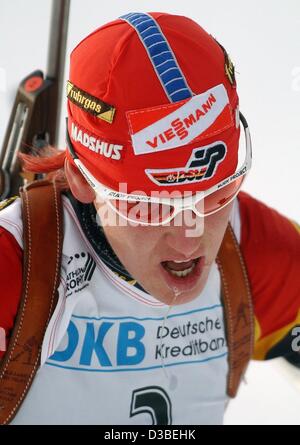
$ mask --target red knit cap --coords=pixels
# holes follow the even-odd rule
[[[129,192],[143,191],[149,194],[153,190],[197,191],[206,189],[234,173],[237,165],[240,128],[237,119],[238,98],[233,66],[225,50],[215,39],[189,18],[163,13],[131,13],[101,27],[85,38],[72,52],[68,88],[68,131],[75,151],[78,157],[99,182],[117,191],[120,183],[127,183]]]

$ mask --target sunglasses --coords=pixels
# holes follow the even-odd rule
[[[112,210],[126,220],[136,224],[156,226],[167,224],[174,219],[176,215],[186,210],[192,210],[197,216],[202,217],[212,215],[225,207],[235,198],[239,191],[245,178],[251,167],[252,159],[252,148],[249,128],[246,120],[240,111],[239,118],[243,125],[245,138],[245,149],[244,158],[241,165],[234,174],[208,189],[204,191],[200,191],[188,196],[182,197],[170,197],[166,198],[139,194],[129,194],[107,188],[96,179],[81,162],[76,154],[67,130],[67,142],[68,148],[73,159],[78,168],[89,184],[95,192],[97,197],[106,202]]]

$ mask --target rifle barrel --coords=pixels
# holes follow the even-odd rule
[[[57,115],[52,117],[56,120],[55,127],[55,132],[52,143],[55,144],[57,143],[60,118],[60,107],[62,95],[64,74],[66,48],[67,42],[70,5],[70,0],[52,0],[52,14],[51,18],[48,51],[48,58],[46,75],[46,79],[53,80],[55,83],[55,92],[52,93],[53,107]]]

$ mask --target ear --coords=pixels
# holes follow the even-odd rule
[[[95,193],[85,179],[76,166],[75,166],[66,158],[64,168],[66,177],[70,188],[73,195],[77,200],[83,203],[89,203],[95,201]]]

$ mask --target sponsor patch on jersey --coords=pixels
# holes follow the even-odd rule
[[[79,143],[84,147],[96,153],[108,158],[115,160],[121,160],[121,152],[123,149],[123,145],[119,145],[103,141],[90,134],[85,130],[83,130],[77,126],[73,121],[71,127],[71,132],[70,136],[73,141]]]
[[[80,292],[87,287],[92,279],[96,266],[96,264],[94,260],[88,252],[80,252],[70,256],[68,262],[68,266],[72,264],[73,266],[68,272],[66,279],[66,288],[67,292],[66,296],[67,298],[74,293]]]
[[[134,151],[136,155],[147,154],[178,147],[210,137],[223,131],[233,125],[233,120],[231,107],[225,87],[221,84],[203,93],[195,96],[187,100],[152,108],[127,112],[127,117]]]
[[[114,107],[95,97],[84,91],[69,81],[67,83],[67,96],[70,101],[81,108],[85,111],[109,123],[113,122],[115,111]]]
[[[46,363],[53,366],[80,371],[109,372],[144,371],[161,368],[163,362],[167,366],[189,365],[197,363],[205,363],[212,360],[217,360],[227,355],[227,346],[224,334],[224,323],[221,304],[217,304],[212,306],[199,308],[192,311],[178,313],[173,315],[166,327],[163,317],[96,317],[77,315],[73,314],[65,336],[58,349],[49,358]]]
[[[151,181],[158,185],[162,186],[175,185],[173,184],[181,185],[198,182],[210,179],[214,176],[220,163],[225,157],[227,152],[226,143],[219,141],[206,146],[193,149],[192,153],[185,167],[165,169],[146,169],[145,171]]]
[[[18,196],[15,196],[8,198],[2,201],[0,201],[0,210],[1,210],[7,207],[12,203],[18,198]]]

